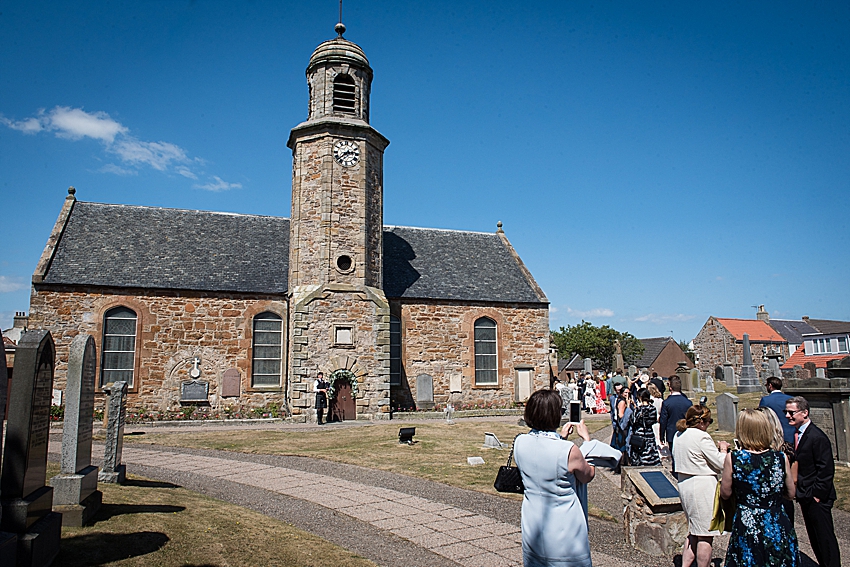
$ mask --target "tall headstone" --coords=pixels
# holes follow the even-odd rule
[[[743,364],[741,370],[740,378],[737,387],[737,393],[759,392],[762,388],[757,370],[753,364],[749,335],[745,333],[743,336]]]
[[[98,468],[91,465],[91,454],[97,354],[94,340],[89,334],[80,334],[71,342],[68,362],[60,474],[51,478],[50,483],[54,490],[53,507],[54,511],[62,513],[63,525],[79,527],[88,522],[101,506],[102,493],[97,490]]]
[[[17,535],[13,533],[5,532],[0,531],[0,567],[11,567],[15,565],[16,557]],[[4,349],[0,353],[0,456],[2,456],[3,433],[7,395],[7,386],[8,382],[6,361]],[[3,345],[3,341],[2,332],[0,332],[0,345]],[[2,523],[2,508],[0,508],[0,523]],[[2,494],[0,494],[0,499],[2,499]]]
[[[736,386],[736,376],[731,361],[725,361],[723,367],[723,379],[727,387],[732,387]]]
[[[727,393],[722,393],[716,397],[718,429],[721,431],[729,431],[734,432],[736,428],[738,409],[738,403],[739,399],[737,396]]]
[[[689,377],[691,385],[694,391],[700,392],[704,390],[701,387],[699,370],[696,368],[692,368],[689,373]]]
[[[117,381],[103,389],[108,394],[107,411],[107,426],[103,465],[98,478],[100,482],[124,484],[126,474],[126,467],[121,463],[122,455],[124,430],[125,426],[127,383],[123,381]]]
[[[416,398],[417,408],[428,410],[432,409],[434,406],[433,377],[427,374],[420,374],[416,379]]]
[[[41,329],[23,333],[16,349],[14,379],[12,383],[0,489],[2,504],[2,517],[0,521],[0,530],[17,534],[16,561],[17,566],[37,567],[50,565],[58,552],[61,535],[61,515],[52,511],[53,489],[45,485],[49,435],[49,420],[53,386],[55,351],[53,340],[49,332]]]
[[[687,366],[687,362],[683,361],[679,362],[675,371],[676,375],[680,378],[682,385],[682,392],[688,392],[692,391],[693,387],[690,382],[690,372]]]
[[[590,373],[592,373],[592,359],[590,358],[584,358],[583,361],[583,370],[585,374]]]

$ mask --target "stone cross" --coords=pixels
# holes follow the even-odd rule
[[[743,336],[743,364],[741,371],[739,382],[737,386],[737,394],[762,391],[758,373],[753,364],[749,335],[745,333]]]
[[[99,474],[99,482],[124,484],[126,475],[126,467],[121,462],[126,409],[125,403],[127,391],[127,383],[123,381],[116,381],[109,387],[103,389],[108,393],[107,418],[107,427],[103,467]]]
[[[94,339],[89,334],[79,334],[71,343],[69,350],[61,458],[61,473],[51,479],[50,483],[54,489],[54,510],[63,514],[63,525],[79,527],[87,523],[100,507],[103,494],[97,490],[98,468],[91,465],[91,454],[97,355]]]
[[[12,383],[0,489],[2,500],[2,514],[0,530],[16,534],[17,544],[15,552],[17,565],[49,565],[58,553],[61,534],[61,514],[52,512],[53,489],[45,485],[49,435],[49,422],[55,363],[55,346],[50,333],[43,330],[30,330],[23,333],[16,349],[14,379]]]

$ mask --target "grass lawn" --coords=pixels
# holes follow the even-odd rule
[[[305,432],[269,431],[253,431],[241,433],[235,431],[168,433],[149,432],[142,436],[126,437],[125,442],[223,450],[246,453],[315,457],[348,464],[359,465],[430,480],[458,487],[496,494],[493,484],[498,468],[506,462],[509,450],[482,449],[485,431],[493,433],[508,446],[517,434],[527,432],[529,428],[510,423],[495,421],[465,421],[450,425],[434,419],[434,423],[378,422],[360,427],[339,428],[329,425],[320,430]],[[415,445],[398,444],[398,429],[411,425],[416,426]],[[608,419],[587,421],[588,428],[595,432],[609,424]],[[467,457],[481,456],[486,464],[473,467],[467,464]]]
[[[332,565],[351,567],[375,567],[374,563],[353,554],[323,539],[261,514],[180,488],[172,484],[146,480],[130,476],[126,486],[99,484],[103,494],[103,504],[92,525],[80,528],[63,528],[60,552],[53,565],[57,567],[118,566],[172,567],[176,565],[237,566],[243,565],[317,567]],[[48,477],[59,473],[58,464],[49,463]]]

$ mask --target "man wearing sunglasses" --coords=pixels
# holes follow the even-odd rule
[[[820,567],[840,567],[841,563],[838,544],[835,534],[831,508],[836,498],[834,483],[834,458],[829,438],[809,418],[809,404],[804,397],[798,396],[787,400],[784,412],[788,422],[794,429],[797,475],[796,499],[800,505],[810,542]]]

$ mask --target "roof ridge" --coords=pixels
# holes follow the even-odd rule
[[[81,201],[77,200],[77,204],[84,205],[94,205],[104,207],[110,207],[130,209],[139,209],[158,210],[205,214],[228,216],[245,217],[252,217],[267,218],[285,220],[289,220],[291,218],[272,215],[267,215],[248,213],[242,213],[223,211],[212,211],[197,209],[191,209],[167,207],[144,205],[132,205],[126,204],[104,203]]]
[[[491,232],[475,231],[470,230],[452,229],[408,226],[402,225],[392,225],[384,224],[383,226],[384,230],[398,228],[418,230],[426,230],[442,232],[452,232],[468,234],[478,234],[490,236],[495,236],[495,233]]]

